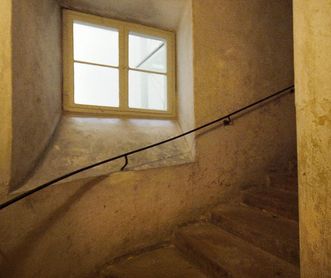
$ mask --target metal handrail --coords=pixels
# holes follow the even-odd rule
[[[226,115],[205,124],[198,127],[185,132],[181,134],[159,142],[140,148],[122,154],[90,165],[76,170],[59,177],[58,177],[35,188],[27,191],[1,204],[0,205],[0,210],[1,210],[29,196],[50,186],[54,184],[67,178],[96,167],[110,162],[116,160],[123,158],[125,159],[125,163],[121,170],[121,171],[125,170],[125,169],[128,164],[128,159],[130,155],[150,149],[158,146],[178,139],[210,126],[222,121],[224,125],[228,125],[232,122],[231,117],[260,104],[265,102],[282,94],[287,92],[294,92],[294,84],[288,87],[259,100],[232,112]]]

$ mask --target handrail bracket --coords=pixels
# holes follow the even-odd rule
[[[223,125],[226,126],[228,126],[232,124],[232,120],[230,116],[228,118],[223,121]]]
[[[126,167],[128,164],[128,157],[129,156],[125,155],[125,163],[121,169],[121,171],[124,171]]]

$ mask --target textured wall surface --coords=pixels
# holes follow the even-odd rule
[[[176,226],[195,218],[206,209],[220,201],[226,201],[232,191],[235,195],[237,187],[254,183],[264,178],[264,173],[272,168],[287,168],[287,162],[295,157],[295,128],[293,95],[288,95],[242,117],[235,120],[233,125],[223,128],[212,128],[197,137],[196,162],[185,165],[139,171],[130,171],[92,179],[84,179],[52,187],[0,212],[0,273],[7,278],[16,277],[94,277],[90,273],[114,257],[131,251],[137,248],[153,244],[169,236]],[[195,0],[193,4],[194,98],[195,107],[194,116],[200,124],[289,85],[293,82],[291,1],[269,1]]]
[[[194,83],[193,52],[193,30],[192,7],[192,2],[189,0],[183,13],[177,29],[176,41],[177,49],[177,101],[178,121],[183,131],[186,131],[195,128],[194,101]],[[186,137],[186,138],[194,156],[194,135]]]
[[[73,116],[67,115],[63,117],[58,126],[57,132],[48,146],[46,151],[32,175],[12,194],[30,189],[64,174],[97,162],[174,136],[194,127],[193,64],[192,3],[186,0],[169,2],[169,8],[163,9],[165,1],[151,1],[142,0],[134,3],[136,8],[133,14],[132,6],[124,2],[104,1],[85,2],[81,1],[63,1],[63,5],[84,10],[84,8],[95,12],[104,11],[114,15],[120,15],[124,18],[128,16],[136,21],[152,20],[154,25],[160,25],[167,29],[175,28],[176,24],[180,19],[177,35],[177,54],[178,86],[177,93],[179,106],[178,110],[178,122],[182,129],[179,128],[176,120],[157,120],[126,118],[120,119],[115,117],[111,118],[99,118],[75,115]],[[143,169],[184,164],[192,161],[194,134],[191,137],[158,147],[142,154],[138,154],[130,157],[128,169]],[[107,174],[117,171],[122,167],[124,161],[120,160],[102,167],[98,167],[83,174],[74,176],[70,180]],[[147,2],[158,10],[159,17],[151,19],[145,14],[151,11],[146,9]],[[183,3],[187,3],[182,18],[180,15],[183,11]],[[185,143],[189,141],[189,146]]]
[[[12,112],[13,120],[12,183],[13,181],[13,187],[23,181],[32,169],[47,145],[59,119],[61,111],[62,72],[61,67],[61,24],[60,9],[55,1],[23,0],[13,0],[13,98]]]
[[[271,93],[293,84],[293,61],[292,4],[290,0],[273,1],[255,0],[221,1],[208,0],[204,1],[193,1],[194,37],[194,52],[195,112],[197,125],[213,119],[218,115],[225,115]],[[213,136],[220,139],[211,146],[212,137],[205,136],[198,141],[197,148],[201,156],[210,157],[213,152],[217,154],[214,162],[219,172],[226,173],[230,175],[251,175],[274,167],[279,169],[287,166],[287,161],[295,156],[295,113],[293,95],[273,102],[262,108],[255,114],[245,118],[242,124],[235,122],[233,128],[218,129]]]
[[[56,133],[53,138],[45,154],[43,159],[30,179],[14,193],[25,191],[63,175],[78,169],[97,162],[164,140],[181,133],[181,130],[175,120],[156,119],[112,118],[85,117],[69,115],[62,116],[62,118]],[[138,170],[176,165],[192,162],[192,157],[190,149],[184,137],[171,143],[162,145],[144,152],[129,156],[127,170]],[[75,180],[90,177],[104,175],[119,171],[124,164],[124,159],[120,159],[77,175],[73,176],[68,180]]]
[[[67,8],[95,14],[102,16],[123,20],[135,22],[164,29],[175,30],[181,18],[183,10],[187,2],[192,2],[189,0],[122,0],[121,1],[115,0],[58,0],[59,4],[64,7]]]
[[[12,7],[12,0],[2,0],[0,4],[1,15],[0,20],[0,93],[0,199],[3,199],[7,192],[10,176],[11,152],[12,129],[11,107],[12,103],[11,99],[12,95],[12,71],[11,73],[12,66],[11,33]]]
[[[299,209],[300,217],[301,261],[301,274],[303,278],[318,277],[330,277],[331,273],[331,80],[330,76],[331,68],[331,2],[327,0],[310,1],[306,0],[295,0],[294,5],[295,55],[295,63],[296,85],[297,90],[296,101],[298,132],[299,193],[300,199]]]

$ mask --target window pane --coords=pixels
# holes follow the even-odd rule
[[[91,105],[113,107],[119,107],[119,76],[118,69],[109,68],[105,67],[75,63],[74,70],[74,101],[76,104]]]
[[[167,111],[167,77],[161,74],[157,74],[147,73],[130,70],[129,73],[129,107],[133,108],[150,109]]]
[[[106,27],[84,23],[79,22],[75,21],[73,26],[74,30],[74,60],[115,66],[119,66],[119,34],[117,30]]]
[[[134,34],[129,34],[129,64],[130,68],[135,69],[141,69],[159,72],[166,73],[167,71],[167,45],[165,40],[153,38],[142,35]]]

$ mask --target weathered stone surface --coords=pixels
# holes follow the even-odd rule
[[[129,257],[105,269],[100,277],[105,278],[203,278],[208,277],[202,273],[198,267],[185,260],[181,254],[172,246],[162,248],[133,257]]]
[[[304,0],[294,0],[294,37],[296,89],[296,101],[298,136],[299,193],[300,199],[300,226],[301,268],[302,278],[319,277],[330,277],[331,273],[331,139],[331,80],[330,76],[331,68],[331,0],[318,0],[314,1]]]
[[[11,175],[11,161],[12,139],[12,117],[11,113],[12,107],[12,37],[11,29],[12,30],[12,0],[2,0],[0,3],[1,16],[0,17],[0,46],[1,44],[0,53],[0,135],[0,200],[3,200],[6,196]]]
[[[268,180],[267,185],[272,188],[274,188],[280,190],[288,191],[293,192],[298,192],[298,179],[296,175],[282,175],[276,174],[278,175],[272,175],[268,176]]]
[[[124,153],[145,146],[167,139],[182,132],[178,126],[176,121],[165,119],[130,119],[86,117],[68,115],[63,116],[57,131],[46,153],[43,160],[36,169],[34,173],[18,191],[26,191],[64,174],[86,166]],[[130,156],[126,170],[139,170],[185,164],[193,161],[190,150],[187,145],[184,138],[169,144],[165,144],[147,151]],[[107,175],[114,172],[118,172],[124,164],[124,160],[120,159],[72,177],[62,182],[67,182],[70,180],[77,180],[88,177]]]
[[[248,278],[285,277],[292,278],[299,277],[299,268],[265,252],[221,229],[216,226],[209,224],[190,226],[180,229],[176,234],[176,244],[180,250],[203,268],[207,272],[214,277],[229,277]]]
[[[139,247],[152,245],[170,235],[176,226],[191,220],[204,210],[222,199],[227,199],[229,189],[238,194],[234,189],[244,182],[263,178],[270,164],[285,165],[290,158],[295,155],[294,96],[288,95],[236,120],[232,126],[212,129],[196,138],[197,162],[189,165],[114,174],[103,179],[85,179],[58,185],[36,194],[0,213],[1,255],[5,259],[1,261],[1,274],[8,278],[45,277],[49,278],[68,277],[84,277],[94,268],[107,262],[110,258],[127,253]],[[192,38],[194,46],[193,68],[194,74],[194,113],[186,113],[187,117],[196,118],[199,125],[293,83],[291,16],[291,1],[244,1],[194,0],[192,15],[193,34],[181,34]],[[45,37],[33,41],[36,50],[42,44]],[[130,7],[135,13],[137,1],[130,1]],[[42,6],[54,0],[35,1]],[[26,94],[22,94],[22,105],[25,105]],[[15,1],[28,5],[31,1]],[[182,96],[183,107],[188,99]],[[84,1],[91,6],[95,1]],[[120,5],[123,1],[111,1]],[[30,146],[30,139],[24,146]],[[78,158],[86,154],[82,152]],[[190,20],[190,10],[187,18]]]
[[[288,261],[288,262],[299,265],[299,228],[297,222],[287,220],[283,218],[274,217],[269,213],[243,206],[226,206],[222,205],[212,211],[212,222],[225,230],[235,235],[268,252]]]
[[[222,205],[212,210],[211,221],[217,225],[207,224],[192,224],[177,231],[174,240],[175,245],[182,251],[182,256],[173,246],[169,246],[156,249],[144,248],[140,253],[136,252],[126,256],[118,257],[101,273],[103,277],[125,278],[136,277],[201,277],[201,270],[214,277],[267,277],[298,277],[299,256],[298,235],[298,223],[281,217],[236,203],[227,205]],[[268,192],[267,190],[262,191],[255,188],[255,192]],[[189,259],[195,266],[184,260]],[[269,190],[269,192],[278,192],[277,190]]]
[[[62,84],[61,21],[61,10],[56,1],[45,1],[33,0],[29,1],[13,0],[12,11],[13,15],[12,28],[12,44],[13,58],[12,62],[13,84],[12,107],[12,128],[13,132],[12,145],[12,171],[11,176],[14,189],[31,173],[50,141],[61,115]]]
[[[295,193],[287,192],[279,190],[269,189],[263,189],[255,188],[257,189],[250,190],[243,193],[242,198],[244,203],[250,206],[266,210],[272,213],[294,220],[298,221],[298,195]]]

